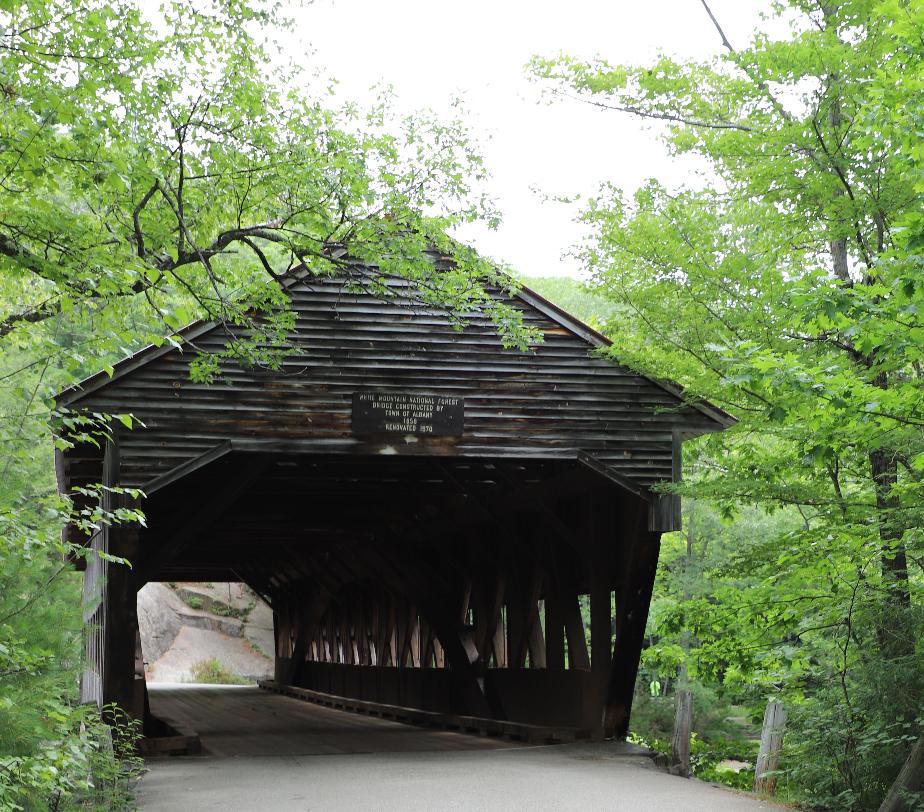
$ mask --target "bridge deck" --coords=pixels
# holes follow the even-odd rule
[[[388,720],[323,707],[261,690],[255,687],[184,685],[159,685],[149,684],[151,709],[154,715],[180,728],[193,730],[200,735],[204,754],[213,756],[308,755],[498,749],[523,746],[519,743],[496,738],[486,738],[442,730],[424,729]]]

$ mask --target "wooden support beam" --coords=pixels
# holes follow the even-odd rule
[[[356,664],[353,652],[353,642],[347,607],[338,606],[341,662],[348,664]]]
[[[138,632],[137,603],[137,586],[131,570],[125,565],[109,564],[106,594],[107,599],[103,696],[104,704],[115,703],[132,717],[141,721],[144,717],[144,677],[136,678],[136,639]],[[108,546],[110,555],[135,560],[138,549],[138,532],[134,529],[120,527],[110,529]]]
[[[616,589],[615,643],[604,712],[604,735],[622,738],[627,735],[633,695],[660,549],[660,534],[647,531],[647,510],[643,506],[636,524],[636,532],[626,540],[619,582]]]
[[[448,614],[442,614],[435,606],[429,615],[451,669],[460,675],[459,685],[467,708],[467,713],[482,716],[493,716],[497,718],[504,718],[503,710],[496,701],[490,701],[485,694],[483,676],[473,667],[472,652],[464,646],[458,631],[458,627]]]
[[[564,638],[564,609],[559,585],[550,578],[546,582],[544,593],[545,597],[545,637],[546,667],[550,670],[560,671],[565,669]]]
[[[294,640],[291,650],[289,667],[284,684],[293,685],[298,685],[304,669],[304,664],[307,658],[310,644],[315,635],[316,627],[330,603],[330,595],[316,588],[313,592],[306,594],[301,591],[297,592],[294,597],[294,610],[292,617],[294,628]]]
[[[523,644],[526,636],[525,618],[527,609],[525,593],[526,589],[521,581],[511,578],[507,588],[506,597],[506,634],[507,668],[522,668],[525,661],[525,648]]]
[[[433,641],[433,646],[435,667],[441,669],[446,667],[445,653],[438,639],[434,634]]]
[[[530,607],[533,616],[529,626],[528,648],[530,668],[543,669],[547,668],[545,640],[542,628],[540,606],[541,602],[537,600],[537,605],[535,611]]]
[[[350,605],[351,623],[353,629],[354,649],[356,653],[356,664],[361,665],[369,665],[365,624],[365,614],[363,610],[363,604],[364,602],[362,593],[358,591],[354,591],[351,597]]]
[[[480,659],[485,662],[489,660],[499,628],[503,637],[503,608],[505,595],[506,577],[504,570],[498,564],[496,573],[485,589],[480,590],[480,606],[476,608],[476,644]]]
[[[387,640],[388,660],[388,664],[396,667],[400,665],[398,657],[398,633],[396,615],[395,600],[393,596],[389,596],[388,602],[387,629],[386,636]]]
[[[415,668],[421,667],[420,656],[420,618],[415,606],[409,618],[409,638],[408,642],[409,654],[409,666]]]
[[[381,605],[382,597],[381,593],[376,593],[372,597],[369,609],[370,615],[369,619],[372,638],[371,639],[371,650],[372,656],[371,665],[378,666],[382,664],[384,635],[384,621],[381,609]]]
[[[590,659],[588,654],[586,636],[578,596],[573,593],[562,597],[562,605],[564,624],[568,648],[568,669],[590,670]]]
[[[191,543],[234,504],[262,476],[269,464],[269,459],[261,456],[256,458],[248,465],[231,472],[221,488],[209,496],[170,527],[151,535],[145,534],[143,554],[135,578],[143,580],[158,577],[158,571],[177,556],[184,547]]]
[[[530,569],[525,583],[521,583],[515,593],[515,603],[508,603],[508,626],[512,630],[508,637],[510,648],[510,668],[520,668],[525,666],[528,652],[533,667],[545,667],[545,648],[540,625],[538,603],[542,590],[543,577],[540,568],[534,564]],[[533,657],[539,657],[539,663],[533,664]]]
[[[611,611],[612,600],[609,581],[603,572],[592,578],[592,590],[590,594],[591,624],[591,662],[593,671],[604,674],[608,674],[611,666],[612,650],[611,636],[612,632]]]
[[[507,668],[509,664],[507,645],[506,646],[507,636],[503,614],[498,623],[495,633],[492,646],[492,652],[494,656],[495,666],[499,668]]]
[[[420,658],[420,668],[431,668],[434,666],[433,635],[429,623],[424,616],[420,618],[420,645],[421,649]]]
[[[140,677],[136,675],[136,652],[139,630],[137,611],[137,592],[140,585],[133,569],[137,564],[139,553],[139,533],[136,527],[105,524],[100,531],[103,535],[102,549],[111,556],[126,559],[130,564],[118,564],[110,561],[106,567],[105,602],[105,624],[102,630],[103,653],[102,700],[104,705],[115,703],[131,717],[143,722],[145,717],[145,699],[146,687],[143,669]],[[120,484],[120,454],[118,431],[106,444],[103,461],[103,510],[115,512],[123,503],[122,497],[111,490]]]

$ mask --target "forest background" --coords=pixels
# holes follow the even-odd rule
[[[901,0],[788,1],[766,9],[790,24],[790,37],[731,43],[705,3],[725,53],[706,64],[663,59],[641,67],[538,56],[528,68],[553,105],[562,94],[657,125],[673,155],[695,155],[707,169],[697,183],[673,189],[652,181],[632,196],[605,184],[583,210],[587,240],[578,250],[592,294],[556,279],[540,285],[560,304],[595,323],[613,339],[613,357],[646,373],[673,379],[739,417],[736,429],[686,446],[684,532],[666,537],[639,684],[634,729],[655,745],[669,733],[676,690],[693,690],[699,774],[714,777],[720,755],[750,755],[737,734],[775,696],[788,710],[780,792],[811,809],[876,810],[924,731],[924,541],[922,537],[924,293],[924,172],[924,7]],[[100,725],[74,698],[80,651],[79,581],[62,558],[85,553],[61,541],[61,525],[139,520],[131,511],[80,513],[54,492],[52,448],[79,441],[102,442],[113,419],[131,427],[131,415],[79,417],[55,410],[54,392],[203,316],[250,330],[252,341],[229,340],[222,358],[273,365],[291,322],[277,279],[298,262],[320,273],[339,270],[331,241],[416,283],[422,299],[459,315],[486,307],[508,345],[525,346],[537,339],[485,294],[487,284],[508,284],[500,269],[446,236],[466,222],[496,222],[484,165],[465,123],[428,115],[396,116],[386,95],[370,110],[335,103],[327,92],[269,59],[273,31],[285,24],[276,7],[234,2],[168,5],[154,18],[131,2],[0,3],[0,433],[0,806],[64,808],[122,803],[127,768],[101,746]],[[421,255],[428,243],[456,253],[458,269],[438,275]],[[195,356],[190,375],[211,380],[221,359]],[[900,802],[924,808],[919,793]],[[90,768],[107,779],[89,786]]]

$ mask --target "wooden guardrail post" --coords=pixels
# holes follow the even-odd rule
[[[768,701],[765,711],[758,755],[755,771],[754,791],[757,793],[774,794],[776,790],[777,778],[776,771],[778,767],[779,755],[782,746],[786,717],[785,709],[779,700],[772,698]]]
[[[693,699],[692,692],[688,689],[679,689],[676,693],[676,710],[674,730],[672,741],[672,748],[670,772],[675,775],[690,777],[690,751],[692,720],[692,707]]]

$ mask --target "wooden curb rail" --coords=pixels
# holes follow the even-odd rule
[[[199,735],[194,731],[165,718],[157,717],[153,720],[157,730],[156,734],[143,737],[138,741],[137,747],[139,755],[146,758],[151,757],[173,755],[199,755],[203,752]]]
[[[442,713],[340,696],[278,683],[272,680],[257,681],[260,688],[287,696],[336,709],[374,716],[414,725],[443,728],[469,734],[507,738],[531,744],[550,744],[571,742],[591,738],[590,729],[536,725],[479,717]]]

